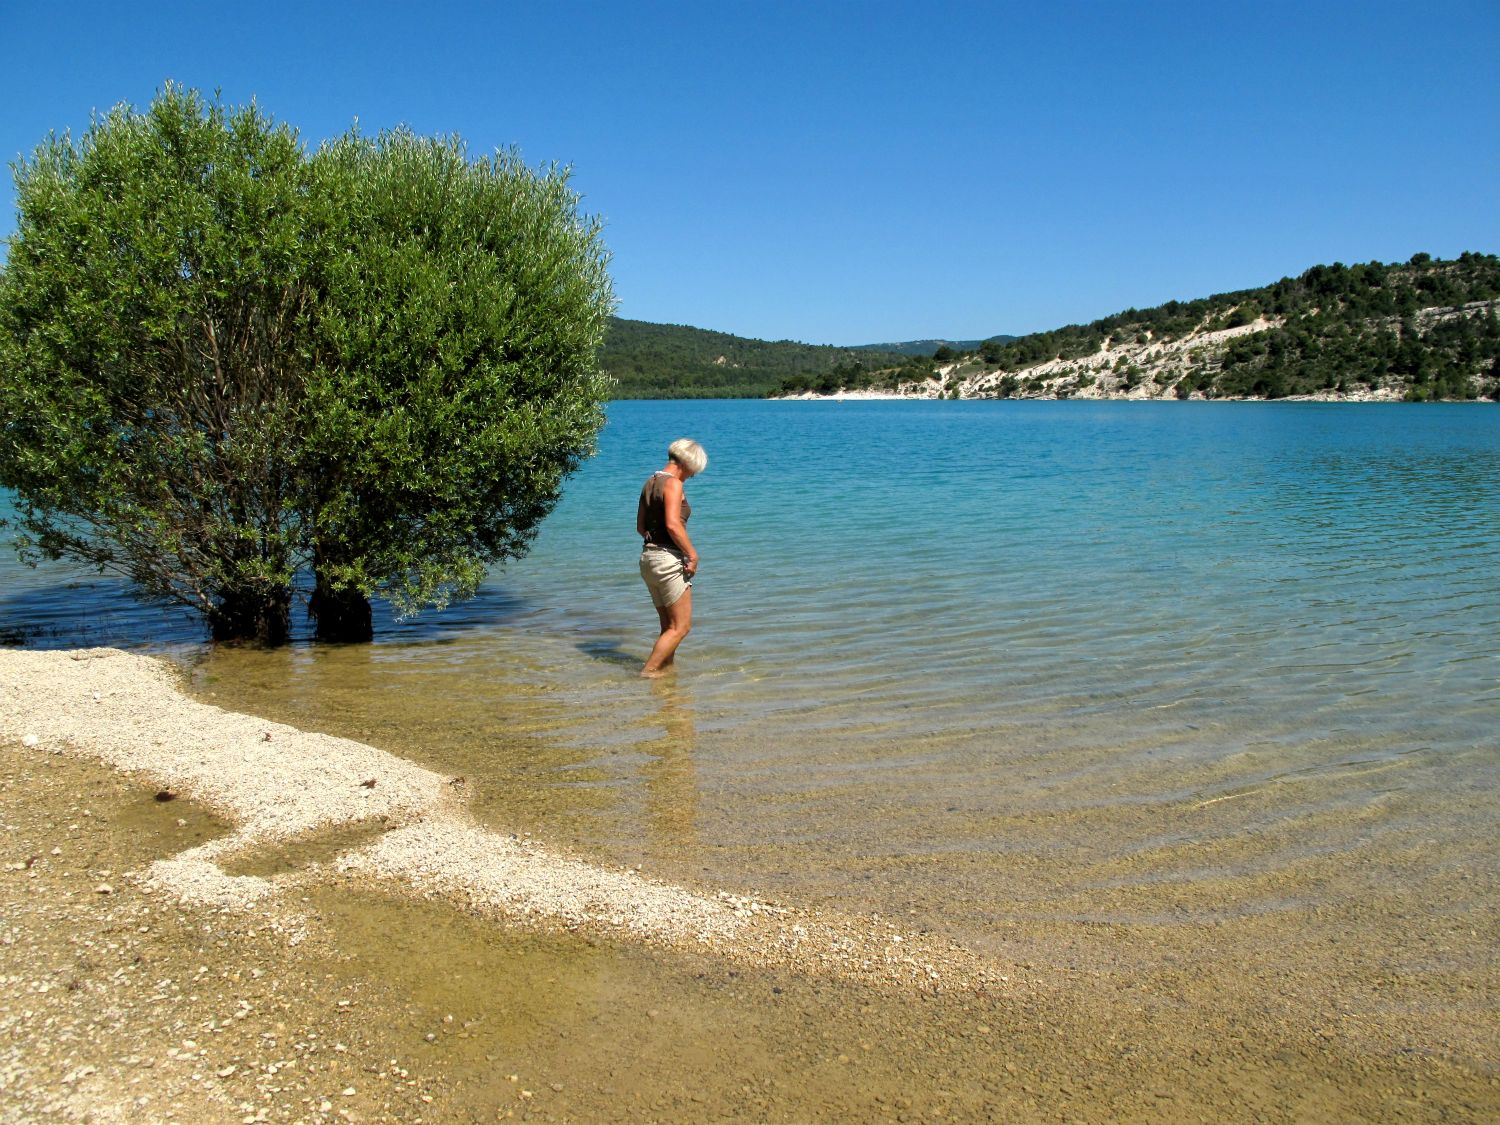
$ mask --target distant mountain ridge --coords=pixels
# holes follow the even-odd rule
[[[965,340],[935,339],[925,339],[893,343],[868,344],[856,346],[856,350],[878,352],[911,356],[931,356],[942,346],[956,352],[976,351],[986,341],[981,339]],[[1012,335],[1000,335],[984,339],[1005,342],[1018,338]]]

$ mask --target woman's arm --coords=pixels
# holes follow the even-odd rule
[[[688,536],[681,514],[683,491],[682,483],[669,475],[663,483],[663,492],[665,525],[669,535],[685,557],[685,570],[690,578],[698,568],[698,556]]]

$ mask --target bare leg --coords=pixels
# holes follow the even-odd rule
[[[660,675],[665,669],[673,664],[676,650],[691,628],[692,592],[689,588],[671,605],[664,608],[658,607],[661,632],[641,674],[648,677]]]
[[[670,631],[672,627],[672,616],[671,607],[656,607],[658,614],[660,627],[659,634],[664,634]],[[667,654],[661,665],[663,669],[669,667],[674,663],[675,649]],[[658,641],[660,644],[660,635]]]

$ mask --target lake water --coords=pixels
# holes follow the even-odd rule
[[[197,688],[225,704],[360,738],[468,777],[481,817],[674,878],[851,910],[898,914],[981,947],[1101,965],[1120,955],[1079,939],[1089,926],[1145,926],[1163,942],[1175,927],[1223,927],[1227,956],[1276,956],[1278,972],[1371,974],[1376,959],[1494,975],[1500,751],[1500,410],[1485,407],[1156,402],[615,402],[596,457],[573,479],[528,556],[496,573],[477,600],[406,623],[379,620],[379,643],[352,649],[212,650],[191,618],[127,602],[110,583],[61,586],[57,571],[21,572],[6,558],[0,624],[41,644],[112,643],[162,648],[192,667]],[[636,571],[635,496],[670,440],[687,434],[706,445],[711,465],[687,486],[703,571],[695,587],[695,627],[669,680],[638,680],[656,620]],[[1335,961],[1314,946],[1355,927],[1372,941]]]

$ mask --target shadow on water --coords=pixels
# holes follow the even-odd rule
[[[605,663],[631,669],[638,667],[640,663],[639,655],[623,650],[619,641],[605,638],[583,640],[574,646],[576,650],[592,659]]]
[[[413,617],[399,617],[388,602],[376,601],[373,612],[376,644],[412,644],[454,639],[474,629],[520,623],[533,615],[534,607],[525,599],[508,589],[495,584],[486,584],[471,598],[439,610],[427,610]],[[304,639],[311,639],[311,623],[303,621]]]
[[[0,577],[11,587],[0,599],[0,645],[49,649],[91,647],[156,650],[210,644],[209,632],[201,617],[190,608],[167,600],[142,595],[126,579],[103,576],[70,576],[59,564],[31,570],[11,564],[0,566]],[[402,619],[386,601],[374,603],[375,645],[423,644],[454,639],[472,630],[518,623],[530,617],[535,609],[525,599],[500,586],[486,585],[470,600]],[[311,581],[299,581],[295,587],[290,644],[301,647],[315,643],[313,625],[305,609]]]
[[[0,599],[0,644],[46,649],[100,647],[161,649],[206,643],[208,634],[200,619],[186,608],[164,601],[137,597],[126,580],[101,577],[47,580],[33,572],[24,572],[22,581],[30,584],[17,584]]]

